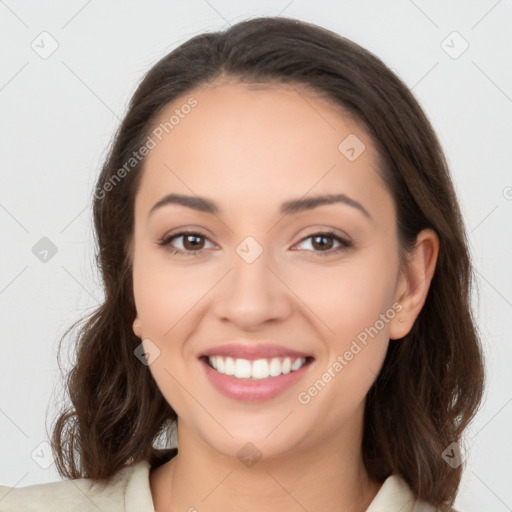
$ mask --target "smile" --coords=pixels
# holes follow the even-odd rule
[[[252,360],[237,358],[219,356],[207,357],[208,364],[219,373],[241,379],[245,379],[260,380],[281,375],[285,375],[298,370],[306,363],[306,358],[299,357],[295,358],[288,357],[282,358],[275,357],[270,359],[262,359]]]
[[[293,387],[303,378],[314,363],[314,357],[275,357],[268,359],[255,359],[251,360],[241,358],[218,356],[204,356],[199,359],[208,381],[216,390],[229,399],[252,403],[266,401],[277,397]]]

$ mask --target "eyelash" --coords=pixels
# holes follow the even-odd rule
[[[171,240],[185,236],[191,235],[209,240],[207,237],[198,232],[190,231],[184,231],[173,235],[161,238],[157,244],[165,249],[169,253],[174,255],[191,256],[199,256],[203,253],[204,249],[202,249],[195,251],[187,251],[170,247]],[[301,243],[311,238],[315,238],[321,236],[328,238],[332,238],[336,241],[340,243],[339,247],[325,251],[310,251],[322,256],[329,256],[346,250],[352,247],[351,242],[340,237],[331,231],[314,233],[302,239],[299,243]]]

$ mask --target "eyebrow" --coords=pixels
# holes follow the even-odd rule
[[[364,206],[357,201],[343,194],[328,194],[304,198],[289,200],[281,204],[279,211],[281,215],[291,214],[316,208],[322,205],[327,205],[339,203],[350,206],[358,210],[371,220],[371,216]],[[158,201],[151,209],[148,215],[149,216],[157,209],[170,204],[175,204],[187,207],[202,212],[216,215],[219,211],[218,206],[211,200],[203,197],[182,195],[173,193],[165,196]]]

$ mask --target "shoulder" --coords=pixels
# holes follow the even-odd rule
[[[32,485],[20,488],[4,486],[0,486],[0,512],[35,512],[51,510],[55,512],[62,512],[72,510],[79,510],[85,512],[102,510],[104,512],[126,512],[134,506],[142,512],[153,512],[153,508],[149,483],[149,464],[146,460],[121,469],[106,485],[88,478],[68,480],[43,484]],[[130,503],[130,508],[126,508],[125,503]]]
[[[405,481],[400,476],[393,474],[386,479],[372,502],[366,512],[394,512],[398,510],[402,512],[440,512],[438,508],[415,498],[413,493]],[[451,509],[452,512],[461,512],[454,509]]]

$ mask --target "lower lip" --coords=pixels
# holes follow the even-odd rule
[[[309,367],[311,366],[312,360],[308,360],[301,368],[295,371],[277,376],[259,380],[245,379],[239,379],[233,376],[226,375],[218,372],[210,366],[204,359],[200,359],[200,362],[204,368],[207,376],[214,387],[221,393],[227,397],[233,399],[253,402],[269,400],[281,394],[291,387],[304,376]]]

